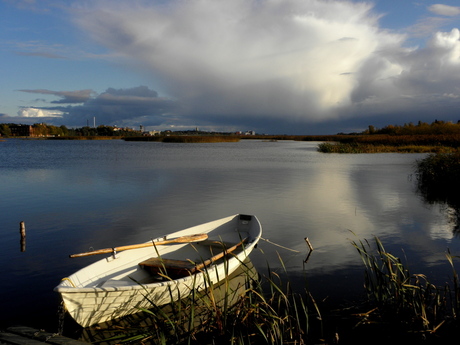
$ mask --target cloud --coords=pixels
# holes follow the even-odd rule
[[[76,98],[84,103],[77,105],[42,107],[40,109],[52,112],[58,112],[62,113],[62,119],[60,122],[70,126],[85,126],[88,120],[93,120],[93,116],[97,118],[97,123],[107,125],[132,126],[141,124],[154,126],[169,121],[174,121],[175,116],[170,116],[171,111],[177,108],[178,102],[167,98],[159,97],[156,91],[152,90],[145,86],[141,86],[131,88],[121,89],[109,88],[101,94],[97,94],[89,90],[62,93],[46,90],[27,90],[27,92],[47,93],[63,97],[63,100],[52,103],[71,103],[70,100]]]
[[[88,100],[93,92],[93,91],[88,89],[84,90],[70,91],[54,91],[43,89],[38,89],[30,90],[24,89],[19,91],[28,93],[52,95],[62,98],[57,101],[53,101],[50,103],[56,103],[60,104],[64,103],[68,104],[75,103],[82,103]]]
[[[460,7],[440,4],[436,4],[429,6],[428,10],[438,15],[447,16],[456,16],[460,15]]]
[[[174,0],[166,2],[137,2],[134,6],[119,2],[104,3],[104,6],[90,5],[76,14],[76,23],[101,44],[126,57],[161,83],[161,88],[181,102],[173,111],[183,119],[192,119],[196,122],[229,124],[244,121],[248,124],[267,122],[314,123],[342,118],[356,117],[398,112],[402,114],[414,109],[422,111],[421,116],[429,111],[446,112],[457,99],[446,95],[459,95],[458,83],[460,75],[457,29],[444,33],[436,33],[425,48],[404,48],[405,36],[379,28],[379,16],[370,4],[346,1],[292,0],[229,1],[219,0]],[[459,8],[434,4],[429,10],[446,15],[454,15]],[[436,108],[426,107],[430,104],[437,104]]]
[[[63,114],[53,119],[69,126],[82,126],[95,116],[98,124],[136,126],[140,124],[153,127],[184,126],[228,130],[254,129],[260,132],[279,133],[308,133],[314,126],[324,133],[328,127],[340,125],[359,130],[371,125],[387,124],[414,116],[423,121],[456,115],[460,102],[460,62],[459,31],[455,28],[437,32],[432,28],[453,19],[460,8],[438,4],[428,8],[431,13],[449,18],[433,17],[429,29],[432,35],[425,46],[407,48],[406,44],[410,31],[405,36],[379,27],[379,16],[370,3],[327,0],[205,0],[135,1],[128,4],[124,1],[75,2],[69,10],[80,29],[111,51],[114,56],[121,56],[145,76],[151,76],[160,91],[171,97],[161,97],[158,92],[144,86],[116,89],[111,87],[99,95],[90,90],[56,91],[41,89],[19,91],[58,97],[47,107],[20,108],[22,119],[31,119],[34,113],[39,117],[49,114]],[[21,50],[27,55],[41,54],[40,42],[31,42]],[[48,58],[61,57],[50,50]],[[423,28],[428,27],[425,19]]]
[[[27,107],[23,108],[18,111],[18,115],[19,117],[28,118],[61,118],[63,114],[59,111],[55,111],[37,108]]]
[[[402,41],[402,36],[392,35],[377,28],[378,17],[372,13],[370,4],[339,1],[247,1],[243,0],[227,1],[193,1],[172,1],[167,4],[142,7],[108,7],[92,9],[82,13],[78,19],[79,25],[101,43],[143,64],[146,69],[163,81],[163,86],[168,92],[182,101],[184,114],[194,114],[232,116],[236,113],[244,113],[250,116],[277,116],[287,114],[295,118],[305,117],[318,118],[332,116],[333,110],[350,104],[350,94],[356,84],[356,80],[346,76],[356,72],[375,50],[383,49],[394,41]]]

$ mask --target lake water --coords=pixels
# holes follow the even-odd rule
[[[0,142],[0,175],[1,225],[0,230],[1,326],[17,323],[53,332],[57,330],[59,298],[53,289],[63,277],[99,258],[93,257],[70,259],[67,255],[90,250],[143,242],[176,230],[237,213],[256,214],[263,226],[263,239],[250,258],[262,275],[267,272],[267,263],[273,271],[282,272],[285,264],[290,278],[299,289],[308,283],[314,297],[319,300],[328,296],[333,299],[354,298],[363,291],[363,268],[360,258],[350,242],[354,240],[371,240],[377,235],[389,251],[398,256],[407,258],[413,273],[424,273],[436,283],[448,282],[451,272],[444,253],[449,248],[455,256],[460,253],[460,245],[444,206],[426,203],[416,191],[413,175],[415,161],[424,156],[419,154],[371,154],[349,155],[321,154],[316,151],[318,143],[286,141],[270,142],[245,140],[235,143],[189,144],[111,141],[49,141],[12,139]],[[19,227],[21,221],[25,222],[27,234],[25,251],[21,253]],[[304,237],[309,238],[314,250],[308,262],[304,263],[308,250]]]

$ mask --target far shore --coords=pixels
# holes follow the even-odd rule
[[[42,140],[115,140],[172,143],[206,143],[229,142],[237,142],[241,140],[261,140],[265,142],[294,141],[302,141],[319,142],[318,151],[324,153],[454,153],[460,151],[460,134],[434,134],[400,135],[378,134],[338,134],[334,135],[166,135],[144,136],[76,136],[32,137],[0,137],[0,140],[11,139]]]

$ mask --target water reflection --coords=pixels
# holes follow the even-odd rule
[[[206,323],[211,313],[215,315],[223,312],[237,303],[245,294],[253,281],[258,280],[258,273],[253,264],[248,257],[237,270],[214,286],[212,290],[203,291],[194,296],[173,304],[166,305],[153,309],[148,312],[141,312],[118,319],[103,323],[87,328],[79,330],[79,340],[106,345],[119,344],[121,339],[109,339],[119,336],[145,334],[151,336],[168,328],[168,323],[174,323],[175,331],[180,330],[184,336],[189,332]],[[175,338],[180,338],[180,334],[173,334]]]

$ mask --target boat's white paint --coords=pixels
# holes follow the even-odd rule
[[[209,237],[207,241],[196,243],[188,243],[172,244],[128,250],[118,253],[115,258],[111,255],[79,270],[63,280],[55,289],[61,296],[68,312],[81,326],[85,327],[138,312],[140,308],[150,308],[152,302],[159,306],[187,297],[193,289],[202,290],[216,283],[236,270],[251,252],[259,240],[262,230],[259,220],[254,216],[249,216],[250,220],[246,220],[247,216],[234,215],[169,234],[166,239],[201,233],[207,233]],[[174,280],[161,280],[140,267],[139,263],[149,258],[159,256],[168,259],[191,260],[198,263],[211,257],[209,241],[219,241],[231,244],[239,243],[243,238],[247,238],[248,242],[223,260],[218,261],[200,272],[190,276]],[[212,249],[215,255],[223,249],[219,246]],[[157,242],[166,238],[162,237],[152,240]]]

